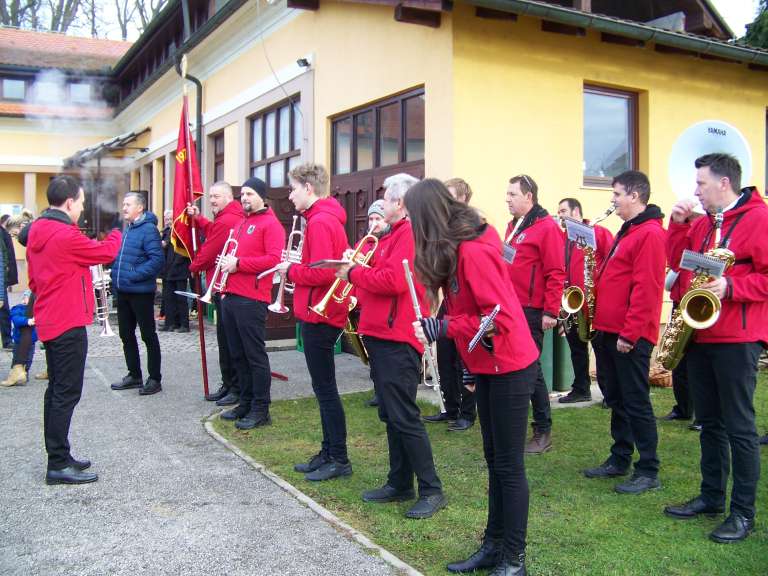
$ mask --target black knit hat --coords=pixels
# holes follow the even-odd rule
[[[267,199],[267,187],[264,181],[260,179],[255,177],[251,177],[242,184],[241,188],[247,187],[253,189],[263,199]]]

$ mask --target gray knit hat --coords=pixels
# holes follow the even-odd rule
[[[382,217],[384,217],[384,212],[383,208],[384,202],[381,198],[371,204],[368,210],[368,216],[371,216],[373,214],[377,214]]]

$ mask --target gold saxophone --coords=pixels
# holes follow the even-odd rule
[[[710,276],[706,271],[695,275],[686,293],[681,299],[679,306],[673,313],[669,322],[666,327],[655,359],[667,370],[673,370],[679,363],[683,357],[694,331],[708,328],[715,324],[719,318],[721,307],[721,301],[712,291],[700,287],[710,281]],[[714,247],[704,255],[724,261],[726,269],[734,263],[735,259],[734,253],[726,248],[719,247],[723,216],[722,212],[718,212],[715,218],[715,238]]]

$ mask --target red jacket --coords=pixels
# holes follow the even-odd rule
[[[322,323],[337,327],[345,326],[348,310],[347,305],[335,302],[333,298],[329,300],[325,318],[311,311],[310,307],[318,303],[326,294],[336,279],[334,269],[310,268],[306,264],[325,259],[340,259],[348,246],[345,229],[346,213],[341,205],[334,198],[321,198],[302,214],[306,220],[302,249],[302,263],[290,266],[288,273],[288,281],[295,283],[295,290],[293,295],[294,315],[299,320],[312,323]],[[337,295],[344,283],[341,281]]]
[[[447,305],[448,337],[453,339],[464,364],[469,372],[475,374],[507,373],[525,368],[537,359],[539,355],[520,304],[514,292],[509,289],[509,277],[500,250],[501,240],[493,226],[487,226],[484,234],[476,239],[460,243],[458,247],[456,277],[448,286],[443,288]],[[488,351],[481,343],[470,354],[467,346],[478,330],[481,316],[489,313],[497,303],[501,308],[494,321],[493,352]]]
[[[558,317],[565,278],[564,251],[564,242],[561,230],[554,220],[547,215],[546,211],[535,205],[542,213],[531,225],[520,230],[508,243],[516,252],[508,271],[518,299],[523,307],[541,309],[550,316]],[[513,221],[509,222],[505,236],[506,240],[514,228]]]
[[[755,187],[743,189],[743,195],[736,207],[724,213],[721,242],[727,238],[727,247],[735,254],[736,262],[725,271],[727,287],[719,319],[711,328],[694,332],[695,341],[703,343],[724,343],[761,342],[768,347],[768,208]],[[711,249],[714,241],[713,217],[699,217],[690,224],[678,224],[670,221],[668,239],[670,264],[678,265],[684,248],[699,252]],[[681,294],[685,292],[690,284],[691,274],[687,273]],[[707,247],[703,245],[707,234],[711,234]]]
[[[48,209],[31,225],[27,243],[27,257],[30,288],[35,295],[34,314],[38,336],[44,342],[52,340],[70,329],[89,325],[93,322],[94,306],[94,293],[89,265],[108,264],[114,260],[120,248],[122,237],[118,230],[113,230],[103,242],[92,240],[83,235],[64,212],[56,209]]]
[[[190,265],[190,272],[195,273],[206,272],[207,281],[211,281],[216,265],[216,259],[221,253],[230,231],[237,228],[245,215],[240,202],[234,199],[214,216],[215,220],[211,221],[201,216],[196,217],[196,222],[205,236],[205,240]]]
[[[350,280],[364,301],[358,328],[360,334],[387,340],[410,344],[419,354],[423,354],[423,347],[415,336],[412,324],[416,318],[402,262],[406,258],[412,273],[415,252],[413,235],[409,219],[402,219],[391,226],[391,231],[380,240],[375,256],[374,266],[370,268],[355,266],[350,271]],[[430,316],[430,308],[423,285],[417,281],[414,274],[414,282],[422,314],[426,317]]]
[[[270,207],[246,216],[235,229],[235,238],[238,243],[237,253],[238,263],[236,272],[229,273],[223,294],[234,294],[264,302],[271,302],[272,282],[273,275],[269,275],[259,280],[256,278],[258,274],[279,264],[286,239],[283,227]]]
[[[584,291],[584,251],[574,241],[568,246],[569,260],[566,271],[566,281],[568,286],[577,286]],[[600,269],[611,247],[613,240],[613,236],[609,230],[601,226],[597,225],[594,229],[597,248],[595,252],[595,270],[593,274]],[[569,242],[566,235],[564,233],[564,241]]]
[[[615,240],[607,260],[597,272],[595,290],[596,308],[593,329],[617,334],[622,338],[634,344],[641,337],[653,344],[658,340],[665,271],[665,241],[666,233],[662,225],[663,213],[654,205],[648,205],[645,211],[629,222],[625,222]]]

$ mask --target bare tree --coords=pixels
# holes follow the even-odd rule
[[[129,27],[136,14],[137,8],[136,4],[137,0],[114,0],[117,14],[117,18],[121,33],[122,40],[127,40]]]
[[[53,32],[58,32],[65,33],[69,27],[75,20],[78,14],[81,0],[47,0],[50,11],[50,25],[49,30]]]
[[[142,32],[167,3],[167,0],[135,0],[137,12],[140,20],[135,23],[140,32]]]
[[[18,27],[25,27],[29,22],[29,18],[32,13],[36,14],[41,0],[0,0],[0,24],[7,26]]]

